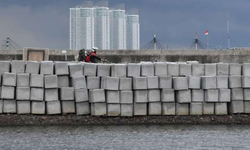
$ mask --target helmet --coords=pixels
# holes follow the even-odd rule
[[[99,49],[96,47],[92,47],[92,52],[97,53],[95,52]]]

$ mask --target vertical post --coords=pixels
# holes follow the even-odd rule
[[[9,40],[10,42],[9,36],[6,40],[6,50],[9,50]]]
[[[196,47],[196,50],[198,50],[198,39],[197,32],[195,33],[196,35],[195,43]]]
[[[156,35],[154,33],[154,39],[153,40],[154,46],[154,50],[158,49],[157,48],[156,43],[157,42],[156,39]]]

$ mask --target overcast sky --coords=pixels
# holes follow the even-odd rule
[[[231,47],[250,47],[250,0],[109,0],[109,5],[112,6],[120,3],[124,3],[127,9],[137,8],[139,10],[141,33],[141,48],[143,48],[152,40],[154,32],[156,34],[162,46],[175,49],[182,48],[190,48],[191,45],[195,36],[195,32],[198,32],[198,38],[204,43],[206,43],[206,37],[203,33],[207,30],[209,31],[210,45],[212,47],[218,47],[227,48],[227,10],[229,13],[231,42]],[[5,38],[9,37],[21,46],[24,47],[42,47],[54,49],[69,49],[69,8],[81,4],[84,0],[0,0],[0,45]]]

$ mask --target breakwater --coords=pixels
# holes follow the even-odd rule
[[[0,112],[6,114],[14,114],[53,115],[68,114],[115,117],[120,116],[124,117],[143,116],[178,116],[213,115],[246,114],[250,114],[250,64],[246,63],[242,64],[215,63],[203,64],[194,61],[189,62],[169,63],[163,62],[149,63],[111,64],[73,63],[45,61],[41,62],[9,61],[0,61],[1,83],[1,91]]]

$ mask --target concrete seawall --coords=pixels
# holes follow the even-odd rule
[[[157,61],[176,62],[191,61],[195,60],[201,63],[215,63],[219,62],[230,63],[250,63],[250,49],[237,49],[235,50],[99,50],[98,53],[99,56],[104,57],[114,63],[137,63],[141,61]],[[0,60],[22,60],[22,50],[11,50],[7,51],[3,49],[0,53]],[[50,50],[50,55],[49,59],[53,61],[64,61],[65,57],[61,50]],[[74,60],[75,55],[77,55],[79,51],[69,50],[68,49],[67,54],[68,61]]]

